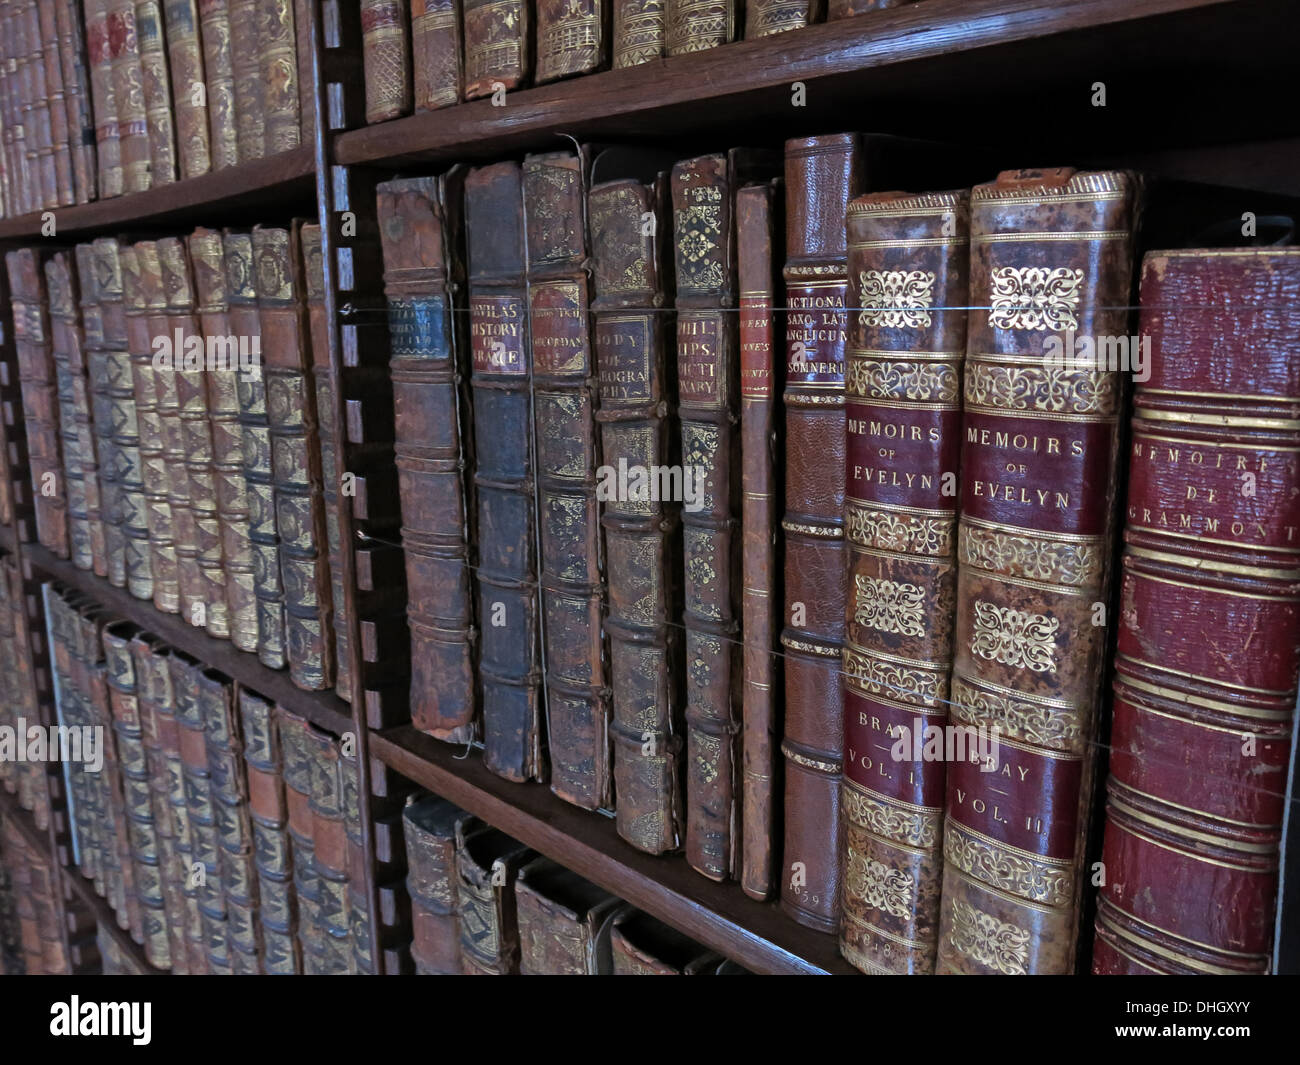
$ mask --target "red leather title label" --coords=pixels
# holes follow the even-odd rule
[[[741,394],[743,398],[770,399],[773,394],[773,348],[772,301],[769,296],[742,296],[740,300],[740,340]]]
[[[589,360],[589,325],[586,280],[561,280],[537,283],[530,287],[530,323],[535,373],[541,374],[587,376]]]
[[[525,335],[527,327],[526,308],[523,300],[515,295],[489,296],[477,295],[470,298],[470,327],[473,368],[476,373],[497,374],[520,376],[527,374]]]
[[[679,397],[682,404],[700,407],[721,407],[725,405],[727,396],[724,312],[715,310],[701,311],[679,311],[677,325],[677,354]]]
[[[787,285],[787,321],[786,328],[788,381],[792,385],[820,385],[830,387],[842,386],[844,381],[847,316],[845,306],[847,282],[840,280]]]
[[[925,743],[929,729],[943,730],[943,717],[923,715],[913,710],[882,703],[846,687],[844,709],[844,773],[850,780],[877,793],[917,806],[941,809],[944,802],[945,762],[925,759]]]
[[[856,500],[931,509],[955,509],[957,476],[960,465],[961,411],[924,406],[909,408],[876,406],[851,398],[847,405],[847,495]]]
[[[1075,757],[1052,757],[1000,741],[994,770],[984,773],[982,763],[954,759],[948,766],[947,816],[969,828],[995,840],[1041,856],[1065,859],[1073,858],[1077,842],[1077,814],[1082,763]]]

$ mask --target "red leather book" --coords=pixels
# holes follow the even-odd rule
[[[536,0],[536,82],[540,84],[566,77],[595,72],[606,65],[609,53],[610,0]]]
[[[419,111],[433,110],[455,104],[461,100],[463,75],[461,1],[457,0],[411,0],[411,42],[414,110]]]
[[[85,0],[84,9],[86,43],[92,95],[98,168],[98,189],[100,199],[121,195],[124,189],[124,176],[112,71],[112,55],[109,42],[107,0]]]
[[[785,723],[782,750],[785,759],[784,854],[780,877],[783,909],[801,923],[830,932],[838,922],[840,833],[839,793],[843,740],[840,672],[844,630],[844,507],[846,291],[846,214],[848,202],[861,191],[860,139],[854,133],[791,140],[786,143],[786,391],[785,627],[780,639],[785,652]]]
[[[1300,477],[1300,423],[1295,416],[1300,381],[1300,247],[1151,252],[1143,263],[1139,330],[1150,377],[1137,385],[1132,426],[1103,864],[1093,957],[1094,974],[1267,973],[1271,967],[1280,846],[1300,661]]]
[[[526,86],[532,73],[532,51],[531,2],[527,0],[463,0],[465,99],[470,100],[493,95],[503,89],[508,92]]]
[[[381,122],[410,112],[412,105],[411,53],[410,30],[406,0],[361,0],[362,47],[365,83],[365,116],[367,123]]]
[[[1052,352],[1072,337],[1127,337],[1137,193],[1135,178],[1120,172],[1081,173],[1066,168],[1008,172],[972,191],[970,306],[965,377],[957,618],[950,715],[965,731],[967,758],[949,760],[938,973],[1070,973],[1075,963],[1106,627],[1094,622],[1096,603],[1107,603],[1116,490],[1115,477],[1123,383],[1119,371],[1051,361]]]

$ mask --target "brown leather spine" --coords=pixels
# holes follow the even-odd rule
[[[624,904],[613,895],[548,859],[538,857],[521,868],[515,882],[515,889],[520,946],[520,974],[528,975],[611,975],[610,936],[613,918]]]
[[[188,178],[209,172],[212,164],[208,106],[202,45],[200,41],[200,26],[196,0],[164,0],[167,44],[174,103],[179,177]]]
[[[164,44],[163,16],[159,0],[141,0],[135,4],[136,29],[138,38],[143,92],[151,157],[151,184],[156,186],[176,181],[174,122],[169,74]]]
[[[499,88],[508,91],[526,86],[532,73],[532,52],[531,3],[526,0],[463,0],[465,79],[465,99],[470,100],[493,95]]]
[[[454,293],[463,283],[463,237],[460,231],[459,180],[415,178],[379,185],[377,206],[384,259],[396,431],[396,454],[402,509],[402,535],[408,586],[407,613],[411,645],[411,718],[416,727],[450,743],[468,742],[477,732],[473,571],[471,563],[475,509],[466,472],[472,463],[467,350],[463,317],[454,311]]]
[[[456,824],[470,815],[447,800],[428,794],[405,807],[402,821],[408,868],[406,884],[411,902],[414,938],[411,948],[412,958],[421,970],[433,974],[456,975],[462,972],[461,940],[455,845]]]
[[[865,13],[871,11],[896,7],[908,3],[914,2],[914,0],[827,0],[827,21],[842,19]]]
[[[776,305],[779,241],[783,235],[781,186],[774,184],[745,186],[736,196],[739,307],[742,504],[742,630],[744,643],[742,705],[742,889],[753,898],[765,899],[773,888],[773,844],[779,820],[777,751],[780,725],[782,662],[779,646],[780,477],[781,412],[776,401],[782,381],[782,360],[777,340],[779,321]]]
[[[608,0],[612,5],[612,65],[615,70],[650,62],[663,57],[666,47],[666,0]]]
[[[1000,732],[1000,745],[978,761],[954,761],[949,767],[938,973],[1069,973],[1074,968],[1107,628],[1096,622],[1095,603],[1108,603],[1123,381],[1116,370],[1051,365],[1049,343],[1071,336],[1127,336],[1137,191],[1135,178],[1120,172],[1080,173],[1064,170],[1006,172],[972,191],[970,311],[965,379],[957,620],[950,714],[959,724]]]
[[[459,102],[462,95],[463,74],[462,51],[462,0],[411,0],[411,44],[413,75],[413,104],[416,111],[436,110]]]
[[[76,203],[69,118],[57,20],[57,11],[63,4],[56,2],[47,4],[31,3],[31,9],[41,49],[48,128],[57,192],[56,205],[61,206]]]
[[[18,33],[14,43],[26,57],[23,73],[26,94],[24,124],[27,150],[31,159],[33,172],[38,182],[37,205],[47,208],[58,207],[60,200],[60,182],[52,136],[51,111],[47,85],[40,21],[36,0],[19,0],[17,16]]]
[[[312,787],[312,764],[310,726],[306,720],[276,705],[275,711],[282,758],[288,824],[290,869],[296,913],[291,929],[297,940],[304,973],[316,973],[325,949],[322,939],[323,927],[320,922],[321,892],[315,867],[313,830],[314,821],[310,807]]]
[[[122,195],[124,189],[124,176],[112,71],[112,55],[109,43],[107,0],[84,0],[87,52],[92,92],[99,179],[98,183],[100,199]]]
[[[470,816],[456,822],[457,892],[461,908],[461,953],[465,975],[505,975],[518,973],[520,957],[516,901],[514,887],[518,869],[537,855],[505,834]]]
[[[785,652],[785,720],[782,750],[785,759],[784,856],[781,875],[783,909],[803,925],[833,931],[839,917],[839,867],[842,833],[839,810],[839,779],[842,767],[842,699],[840,675],[845,616],[843,520],[845,433],[846,257],[846,212],[848,202],[861,191],[860,141],[854,133],[788,140],[785,165],[787,244],[785,269],[787,314],[786,417],[785,625],[780,639]]]
[[[95,149],[95,122],[92,111],[89,66],[86,53],[85,33],[80,0],[57,0],[54,6],[59,43],[58,53],[62,68],[68,131],[71,153],[75,203],[85,203],[96,198],[97,184]]]
[[[297,69],[296,78],[299,101],[298,115],[299,125],[299,145],[314,145],[315,129],[315,100],[313,67],[312,20],[315,0],[293,0],[294,12],[294,34]]]
[[[684,730],[682,677],[680,501],[649,490],[633,493],[629,482],[625,491],[604,492],[603,526],[608,560],[608,619],[613,720],[612,732],[618,834],[643,851],[656,854],[677,846],[681,817],[680,767]],[[597,185],[590,194],[595,323],[604,477],[622,471],[625,478],[638,470],[641,478],[678,462],[675,374],[669,369],[672,289],[668,213],[671,196],[668,175],[662,174],[649,186],[629,179]]]
[[[730,42],[737,38],[737,7],[739,0],[665,0],[666,55],[673,56],[708,50]]]
[[[609,0],[536,0],[536,47],[537,57],[536,82],[540,84],[562,78],[589,73],[602,69],[607,64],[609,41]]]
[[[238,161],[237,127],[233,64],[228,0],[198,0],[204,74],[206,79],[206,96],[210,135],[209,146],[211,169],[216,170],[235,165]]]
[[[540,715],[541,668],[536,520],[536,476],[531,387],[533,360],[527,318],[522,168],[516,163],[501,163],[471,171],[466,180],[469,300],[479,538],[479,610],[482,632],[479,673],[483,689],[485,764],[494,772],[516,782],[544,777]]]
[[[866,973],[927,974],[933,971],[938,931],[945,762],[927,757],[946,724],[955,609],[957,493],[961,419],[961,369],[966,347],[969,241],[969,194],[964,191],[925,194],[878,193],[856,199],[847,207],[849,340],[846,386],[847,437],[844,514],[848,556],[843,683],[844,772],[841,789],[843,821],[841,954]]]
[[[332,974],[344,974],[350,969],[352,960],[347,902],[347,842],[342,805],[342,779],[338,748],[332,738],[310,727],[306,733],[310,764],[310,795],[308,803],[312,821],[313,862],[321,897],[321,905],[318,919],[321,931],[317,942],[321,948],[316,961],[322,971]]]
[[[237,154],[240,162],[260,158],[266,153],[265,82],[262,68],[261,29],[259,14],[259,0],[230,0],[229,5],[234,102],[235,106]]]
[[[298,45],[296,4],[282,0],[258,0],[260,46],[260,68],[263,85],[264,135],[265,154],[272,155],[295,148],[301,143],[301,123],[302,101],[299,85]]]
[[[589,308],[590,268],[587,235],[587,188],[590,164],[585,150],[528,156],[523,167],[524,211],[526,222],[528,319],[533,360],[533,405],[536,422],[537,518],[540,529],[544,668],[552,792],[576,805],[593,810],[611,803],[608,654],[602,626],[605,609],[604,553],[595,480],[601,456],[594,412],[599,407]]]
[[[694,975],[713,971],[722,959],[675,929],[641,912],[628,907],[614,918],[611,940],[613,975]]]
[[[412,105],[411,56],[410,30],[408,23],[407,0],[360,0],[360,10],[365,81],[365,118],[368,123],[382,122],[410,112]]]
[[[114,104],[120,142],[124,193],[142,192],[151,187],[151,153],[134,6],[133,0],[108,0],[109,9],[107,22]]]
[[[824,13],[824,0],[747,0],[745,7],[745,31],[744,36],[746,40],[769,36],[810,25],[822,21]]]

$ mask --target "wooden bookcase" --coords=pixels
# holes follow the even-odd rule
[[[395,173],[422,173],[558,145],[563,137],[657,143],[687,154],[752,142],[777,146],[789,136],[853,129],[926,138],[952,145],[956,175],[962,157],[1001,160],[1000,165],[1129,166],[1166,181],[1235,188],[1239,210],[1265,213],[1278,203],[1300,199],[1300,119],[1259,103],[1289,99],[1289,71],[1300,17],[1293,5],[1266,0],[930,0],[699,53],[510,93],[502,107],[485,100],[369,126],[361,125],[362,73],[356,3],[314,0],[311,63],[316,112],[315,141],[293,151],[138,194],[57,210],[57,241],[130,231],[190,231],[196,226],[316,215],[323,226],[330,371],[343,381],[349,324],[364,301],[351,289],[364,240],[373,240],[373,183]],[[788,919],[775,904],[747,899],[736,884],[716,884],[691,871],[681,856],[651,858],[621,841],[611,819],[569,806],[540,785],[513,785],[486,772],[476,755],[435,741],[407,725],[390,725],[392,693],[374,689],[356,610],[347,611],[352,672],[362,693],[348,704],[331,693],[304,693],[279,672],[32,544],[30,493],[22,466],[21,406],[9,401],[0,427],[3,473],[15,485],[16,525],[0,528],[0,549],[19,558],[31,610],[40,613],[39,584],[51,578],[93,596],[105,606],[334,734],[355,734],[365,798],[373,760],[462,807],[757,973],[851,973],[832,936],[810,931]],[[61,777],[52,774],[51,828],[44,834],[6,792],[0,802],[34,844],[56,857],[65,884],[143,965],[143,955],[71,862]],[[1300,969],[1300,914],[1280,915],[1278,969]],[[3,248],[42,241],[42,214],[0,220]],[[338,519],[343,543],[364,548],[353,532],[355,499],[339,494]],[[1300,881],[1300,846],[1294,824],[1285,861],[1290,899]],[[48,690],[43,619],[34,617],[35,645]],[[346,426],[350,397],[338,388],[334,424]],[[344,550],[344,587],[356,588],[354,553]],[[0,320],[11,329],[7,299]]]

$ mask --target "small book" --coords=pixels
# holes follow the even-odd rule
[[[521,975],[612,975],[611,933],[615,916],[625,904],[609,893],[549,859],[537,858],[520,869],[515,882],[518,927],[521,947],[520,971]]]
[[[365,91],[365,118],[367,123],[377,123],[409,113],[412,108],[412,91],[411,25],[408,20],[408,0],[360,0]]]

